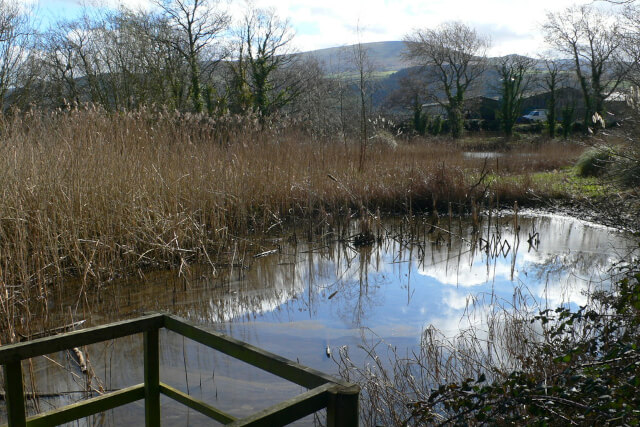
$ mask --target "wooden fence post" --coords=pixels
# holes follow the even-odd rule
[[[21,364],[20,360],[6,363],[3,367],[4,368],[5,388],[5,396],[6,402],[8,423],[9,427],[22,427],[26,426],[26,418],[24,398],[23,381]]]
[[[148,331],[144,332],[144,379],[145,401],[145,423],[146,427],[156,427],[160,426],[160,397],[159,374],[159,329],[153,329]]]
[[[341,387],[334,392],[331,391],[327,408],[327,427],[351,427],[359,425],[359,396],[360,388],[357,384],[350,387]]]

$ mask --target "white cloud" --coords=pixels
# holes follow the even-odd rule
[[[491,54],[516,53],[535,53],[542,41],[540,25],[544,20],[547,10],[560,10],[573,4],[576,0],[543,0],[537,1],[487,0],[482,2],[467,0],[461,1],[433,0],[429,2],[418,2],[407,0],[360,0],[356,1],[326,0],[321,3],[308,0],[280,0],[275,7],[281,15],[290,17],[299,34],[297,41],[300,48],[306,50],[349,44],[358,41],[355,29],[359,24],[361,35],[361,40],[366,42],[390,40],[399,40],[413,28],[433,27],[446,21],[459,20],[469,24],[489,34],[494,42]],[[274,6],[273,0],[260,0],[255,3],[260,7]]]
[[[481,1],[469,0],[450,1],[446,0],[432,0],[428,2],[416,2],[412,0],[326,0],[319,2],[312,0],[254,0],[255,6],[262,8],[274,8],[280,16],[289,18],[297,33],[295,42],[298,49],[307,50],[352,44],[358,41],[356,28],[360,28],[360,42],[399,40],[414,28],[430,28],[447,21],[458,20],[471,25],[492,38],[494,44],[489,54],[496,55],[511,53],[534,54],[542,48],[543,37],[540,27],[544,21],[547,11],[557,11],[573,5],[577,0],[540,0],[536,1],[490,0]],[[39,0],[41,7],[47,9],[64,6],[75,7],[81,4],[122,5],[132,8],[148,8],[151,0]],[[247,1],[237,0],[228,1],[222,0],[219,5],[226,8],[239,19],[247,5]],[[578,3],[591,3],[587,0],[579,0]]]

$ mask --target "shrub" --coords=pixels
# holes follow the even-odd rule
[[[613,169],[615,176],[619,178],[621,185],[628,187],[635,187],[640,186],[640,158],[639,153],[635,153],[624,158],[620,158],[614,165]]]
[[[429,120],[428,116],[420,110],[414,111],[413,124],[413,129],[420,135],[424,135],[426,131]]]
[[[431,120],[430,121],[428,126],[429,130],[429,133],[434,136],[438,136],[439,134],[443,132],[443,123],[444,123],[441,117],[440,116],[436,116]]]
[[[573,122],[571,126],[571,133],[580,133],[585,131],[585,127],[584,122],[578,121],[574,122]]]
[[[466,130],[474,132],[479,131],[481,130],[483,121],[482,119],[470,119],[465,121],[464,125]]]
[[[607,171],[608,167],[613,161],[614,152],[612,148],[608,147],[596,147],[587,151],[580,156],[576,165],[578,170],[578,174],[583,177],[592,176],[602,176]]]
[[[481,126],[482,130],[489,131],[496,131],[500,130],[500,121],[498,120],[492,119],[494,120],[483,120],[481,124]]]
[[[572,106],[567,106],[563,108],[561,116],[562,116],[561,123],[563,138],[567,139],[570,134],[572,133],[573,129],[574,121],[573,123],[574,110]]]

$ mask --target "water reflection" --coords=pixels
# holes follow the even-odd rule
[[[472,324],[480,329],[483,310],[473,312],[469,309],[502,300],[529,307],[554,307],[560,304],[584,305],[589,291],[609,284],[610,266],[638,246],[630,237],[606,228],[568,218],[539,215],[519,219],[520,233],[515,232],[513,218],[506,216],[485,223],[480,235],[473,237],[470,224],[453,222],[452,231],[461,237],[450,238],[444,230],[429,234],[429,224],[408,227],[398,220],[383,223],[385,238],[373,246],[356,248],[344,242],[329,241],[310,244],[291,244],[284,240],[264,243],[280,249],[277,253],[254,259],[247,256],[244,265],[228,270],[193,269],[182,279],[163,273],[148,274],[141,282],[113,284],[88,296],[85,309],[94,325],[154,310],[168,311],[324,371],[336,373],[337,367],[326,355],[326,349],[347,345],[354,349],[350,353],[355,360],[364,360],[364,354],[357,354],[357,346],[370,333],[399,348],[412,349],[419,345],[422,331],[431,325],[451,336]],[[240,417],[301,392],[298,388],[173,335],[162,334],[162,380]],[[141,376],[140,339],[131,338],[88,349],[98,382],[105,390],[135,384]],[[37,390],[51,392],[78,388],[69,372],[74,371],[66,354],[52,355],[65,370],[44,359],[36,361],[33,370]],[[165,401],[163,408],[172,425],[207,425],[207,421],[181,407]],[[125,417],[141,417],[141,405],[135,404],[101,418],[99,424],[116,425]],[[78,293],[60,297],[51,302],[63,314]],[[46,407],[68,403],[74,396],[47,400]]]

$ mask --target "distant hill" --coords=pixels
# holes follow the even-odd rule
[[[405,50],[405,44],[401,41],[386,41],[384,42],[363,43],[362,46],[366,50],[374,71],[380,73],[394,72],[411,66],[412,64],[402,57]],[[312,57],[318,60],[322,64],[328,74],[350,73],[354,70],[352,55],[354,45],[336,47],[323,49],[300,53],[301,57]]]
[[[406,46],[403,41],[386,41],[382,42],[363,43],[362,47],[367,51],[372,67],[375,90],[371,95],[374,107],[399,108],[400,106],[393,107],[388,101],[394,92],[401,88],[403,79],[417,71],[420,67],[405,58]],[[301,57],[314,58],[320,62],[327,75],[338,75],[342,78],[351,79],[355,76],[355,68],[352,58],[354,45],[343,46],[298,53]],[[497,101],[500,96],[500,78],[496,69],[505,56],[488,58],[485,72],[475,90],[467,94],[469,98],[481,97]],[[548,96],[542,87],[534,85],[527,95],[522,107],[524,112],[534,108],[545,108]],[[578,113],[582,107],[582,102],[579,90],[565,88],[558,93],[559,106],[574,105]],[[543,75],[547,72],[544,61],[540,59],[534,59],[533,72]],[[442,99],[444,95],[439,85],[435,82],[430,89],[432,96]],[[565,60],[565,68],[570,69],[572,64],[571,60]],[[433,102],[433,98],[423,100],[426,102]],[[353,82],[354,94],[356,90],[355,82]]]
[[[376,90],[373,96],[374,105],[379,106],[395,90],[399,87],[402,78],[416,69],[416,64],[403,57],[407,47],[403,41],[385,41],[383,42],[363,43],[362,47],[366,50],[372,65],[373,76],[376,81]],[[348,78],[356,71],[352,58],[354,45],[345,46],[328,48],[299,53],[302,58],[314,58],[320,62],[328,75],[344,75]],[[495,67],[502,58],[489,58],[487,68],[479,89],[475,94],[487,97],[495,98],[499,96],[498,90],[499,80]],[[536,71],[541,71],[545,68],[543,61],[536,61],[535,67]],[[436,93],[440,90],[434,89]]]
[[[362,47],[366,50],[372,65],[375,72],[384,73],[399,71],[417,65],[403,57],[407,49],[404,41],[385,41],[383,42],[362,43]],[[316,59],[324,65],[327,73],[332,74],[343,73],[353,71],[354,67],[352,57],[353,49],[355,45],[346,45],[298,53],[302,57],[312,57]],[[488,58],[488,68],[490,69],[497,65],[503,57],[496,57],[492,58]],[[534,68],[538,71],[544,71],[544,62],[536,59]],[[519,56],[517,55],[506,55],[509,56]]]

